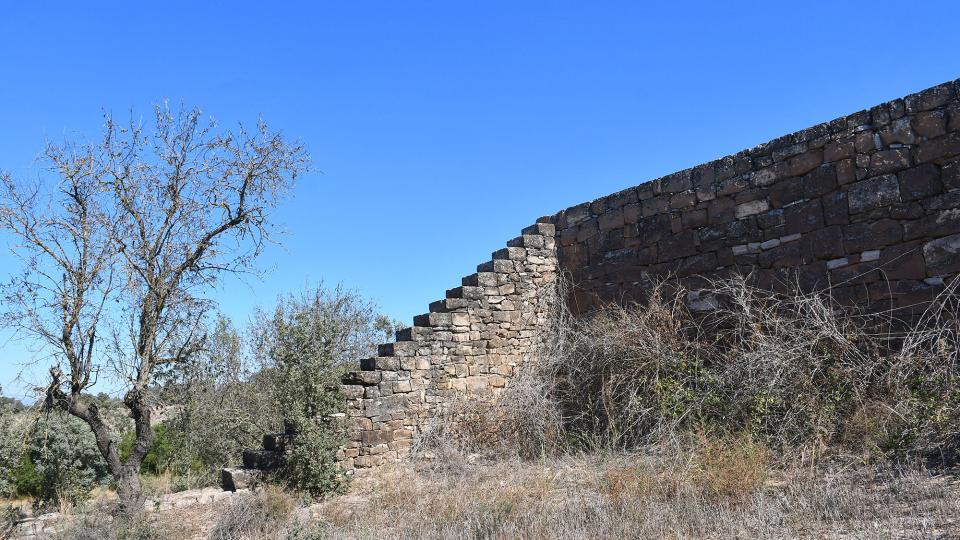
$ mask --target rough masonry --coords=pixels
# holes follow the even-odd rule
[[[380,346],[379,357],[361,362],[361,369],[344,379],[353,438],[343,452],[345,468],[373,467],[405,456],[423,426],[458,394],[497,395],[523,361],[555,296],[553,284],[559,272],[570,275],[576,287],[569,301],[576,312],[586,312],[607,302],[623,303],[641,300],[653,277],[672,275],[694,287],[702,277],[749,271],[761,286],[782,290],[794,284],[805,290],[824,290],[843,303],[907,313],[918,311],[960,270],[960,83],[959,79],[773,140],[767,143],[582,204],[541,219],[455,288],[397,335],[397,342]]]

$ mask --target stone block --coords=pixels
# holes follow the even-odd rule
[[[899,180],[899,189],[901,200],[907,201],[927,198],[942,192],[942,185],[940,179],[940,168],[936,165],[930,163],[926,163],[900,172],[898,176]]]
[[[946,189],[955,189],[960,188],[960,159],[956,159],[944,163],[941,170],[941,181]]]
[[[741,204],[736,206],[735,211],[735,217],[739,219],[764,212],[769,209],[769,203],[765,200],[756,200]]]
[[[867,179],[852,184],[848,192],[848,201],[850,213],[854,214],[871,210],[883,206],[891,205],[900,202],[899,182],[896,175],[885,175]]]
[[[837,178],[835,168],[831,165],[825,165],[819,167],[802,177],[801,181],[802,187],[802,193],[804,198],[815,198],[830,192],[837,188]]]
[[[899,171],[911,165],[909,150],[904,147],[876,152],[870,156],[868,176],[874,176],[886,174]]]
[[[846,249],[850,252],[857,252],[892,245],[901,241],[903,237],[902,227],[897,221],[889,219],[876,220],[852,224],[845,227],[845,237],[844,242]]]
[[[930,110],[941,106],[945,104],[953,97],[954,93],[953,85],[950,83],[946,83],[903,98],[908,112],[912,113]]]
[[[940,277],[960,271],[960,234],[956,234],[932,240],[923,245],[923,257],[926,263],[928,276],[933,276]]]
[[[932,161],[937,162],[951,158],[960,154],[960,132],[954,132],[947,135],[923,142],[917,145],[916,155],[918,164]]]
[[[852,137],[848,137],[840,140],[828,142],[824,147],[824,161],[829,162],[839,161],[840,160],[851,157],[855,154],[854,142]]]
[[[669,197],[665,196],[658,196],[642,202],[642,215],[645,217],[653,216],[667,211],[669,207]]]
[[[804,233],[823,227],[823,214],[820,199],[816,199],[792,205],[784,209],[785,229],[787,234]]]
[[[618,209],[608,211],[599,216],[598,222],[600,231],[609,231],[615,229],[621,228],[625,225],[623,208],[616,208]]]
[[[910,118],[904,117],[893,121],[890,126],[887,127],[880,132],[881,140],[885,145],[900,144],[913,145],[916,139],[910,124]]]
[[[221,486],[224,491],[233,492],[243,489],[248,489],[252,487],[254,476],[250,470],[234,468],[225,468],[221,470]]]
[[[947,119],[946,111],[942,110],[932,111],[919,113],[914,116],[912,122],[913,129],[918,135],[929,138],[934,138],[946,133]]]
[[[823,153],[822,149],[815,149],[791,158],[787,162],[787,167],[786,172],[788,176],[800,176],[820,166],[823,162]]]

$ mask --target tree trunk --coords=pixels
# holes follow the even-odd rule
[[[119,509],[123,515],[133,515],[142,512],[144,499],[140,480],[139,469],[139,465],[132,465],[128,463],[122,466],[119,474],[116,478],[117,489],[119,505]]]

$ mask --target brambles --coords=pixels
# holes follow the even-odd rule
[[[957,312],[956,282],[950,285],[920,320],[893,322],[890,313],[871,314],[839,308],[826,294],[779,294],[754,287],[743,277],[716,281],[698,291],[698,297],[708,296],[717,307],[706,313],[690,312],[685,302],[687,291],[668,281],[655,286],[644,304],[608,307],[576,320],[560,306],[545,334],[543,345],[525,362],[523,372],[512,382],[499,403],[506,416],[501,432],[525,455],[601,448],[616,450],[637,448],[686,434],[704,432],[722,437],[743,436],[774,449],[815,456],[840,446],[866,457],[902,457],[944,459],[957,455],[960,429],[960,379],[956,359],[959,345],[956,320],[949,315]]]

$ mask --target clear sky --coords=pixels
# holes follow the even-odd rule
[[[270,250],[262,261],[276,268],[264,282],[229,284],[217,294],[225,312],[243,324],[254,305],[269,305],[278,294],[321,280],[359,289],[392,316],[408,322],[537,217],[960,76],[960,45],[954,30],[960,15],[960,2],[825,1],[821,2],[529,2],[513,0],[476,2],[157,2],[150,8],[139,2],[8,2],[0,14],[0,168],[19,175],[37,175],[34,159],[47,139],[99,134],[102,110],[149,114],[151,104],[163,99],[202,107],[226,126],[262,115],[271,126],[303,141],[312,154],[315,172],[305,177],[277,215],[288,231],[283,248]],[[30,357],[29,346],[0,333],[0,384],[6,394],[23,395],[26,385],[13,380]],[[16,269],[7,251],[0,255],[0,280]]]

